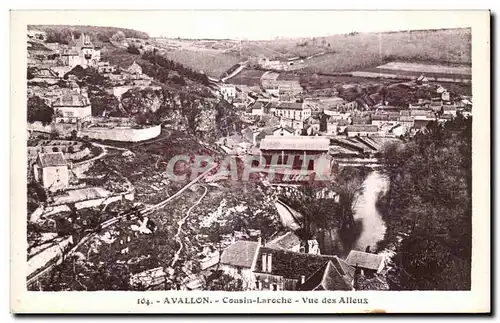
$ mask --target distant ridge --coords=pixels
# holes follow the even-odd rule
[[[126,38],[132,38],[149,39],[149,35],[145,32],[139,31],[132,29],[116,27],[97,26],[79,25],[28,25],[28,30],[38,30],[46,32],[48,34],[61,34],[65,37],[70,36],[73,32],[77,38],[81,32],[91,36],[92,39],[100,41],[105,41],[110,38],[116,33],[120,31],[124,34]]]

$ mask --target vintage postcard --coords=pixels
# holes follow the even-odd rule
[[[22,313],[489,313],[490,307],[490,11],[205,11],[201,10],[143,11],[15,11],[11,11],[11,250],[11,312]]]

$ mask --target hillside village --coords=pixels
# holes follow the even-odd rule
[[[337,212],[333,217],[340,228],[351,231],[354,227],[353,205],[360,188],[352,189],[352,183],[363,183],[365,172],[382,168],[386,146],[402,145],[436,126],[472,117],[472,96],[454,91],[456,84],[436,81],[424,72],[410,78],[385,80],[342,77],[342,81],[312,91],[301,78],[289,77],[307,63],[307,58],[294,57],[283,60],[261,58],[257,64],[229,70],[219,79],[170,60],[160,41],[114,36],[103,47],[97,46],[96,35],[74,32],[68,44],[49,41],[48,32],[31,28],[27,35],[28,64],[27,68],[28,236],[28,287],[32,290],[162,290],[171,289],[194,290],[386,290],[391,288],[388,275],[394,250],[378,247],[377,243],[344,243],[340,229],[321,227],[308,234],[306,208],[294,205],[292,196],[302,189],[318,171],[318,160],[327,161],[327,180],[315,196],[325,208]],[[267,163],[253,183],[235,182],[215,171],[220,165],[216,164],[203,175],[178,183],[165,168],[171,157],[205,155],[218,161],[230,156],[240,163],[249,157],[263,158]],[[303,172],[302,161],[288,160],[291,155],[311,157],[314,162]],[[252,82],[246,82],[245,73],[257,73]],[[125,59],[114,64],[116,51]],[[283,175],[291,170],[292,178],[286,180]]]

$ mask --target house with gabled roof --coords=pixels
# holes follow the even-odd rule
[[[250,241],[243,241],[241,240],[236,242],[223,251],[220,261],[220,269],[224,271],[227,274],[233,277],[237,277],[242,279],[244,286],[248,287],[252,284],[253,278],[252,273],[256,265],[256,259],[260,246],[260,242]]]
[[[281,117],[297,120],[303,121],[310,117],[312,113],[311,107],[307,104],[295,102],[282,102],[276,107],[275,112],[276,116]]]
[[[333,288],[333,290],[352,290],[354,276],[354,269],[336,256],[332,256],[304,253],[300,253],[266,247],[261,247],[258,254],[255,269],[254,268],[255,289],[276,291],[283,290],[315,290],[322,282],[324,276],[326,280],[340,281],[334,284],[325,284],[325,288]],[[314,275],[319,271],[323,271],[323,274]],[[321,275],[321,279],[317,278]]]
[[[350,125],[346,127],[347,136],[349,137],[358,136],[374,136],[378,135],[378,127],[377,125],[373,125],[369,124],[371,125]]]
[[[222,252],[220,267],[225,273],[233,277],[242,279],[245,290],[353,290],[354,268],[336,256],[302,253],[294,250],[299,242],[294,233],[288,233],[264,246],[260,241],[238,241]]]
[[[63,93],[63,94],[56,98],[52,104],[56,117],[56,122],[74,123],[83,122],[89,120],[92,114],[91,103],[87,96],[86,96],[74,91],[67,91]]]
[[[311,276],[299,286],[299,290],[306,291],[323,291],[344,290],[346,291],[353,290],[354,269],[342,260],[337,258],[337,266],[331,260],[326,263]]]
[[[45,188],[51,191],[55,191],[66,188],[69,183],[69,175],[68,164],[62,152],[56,152],[52,153],[39,153],[37,160],[34,166],[34,179],[38,182]]]
[[[355,250],[351,250],[349,254],[346,259],[346,262],[351,266],[360,268],[365,275],[369,274],[380,273],[384,269],[385,265],[385,257],[381,255],[374,254],[372,253]]]

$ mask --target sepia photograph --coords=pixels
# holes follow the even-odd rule
[[[490,85],[472,71],[474,19],[489,27],[489,12],[443,12],[239,11],[193,11],[82,12],[76,24],[77,11],[53,11],[45,20],[43,11],[11,11],[11,23],[23,16],[16,42],[26,50],[12,72],[21,75],[19,117],[16,144],[22,155],[14,175],[22,193],[16,215],[22,239],[19,243],[24,292],[40,295],[104,291],[165,292],[158,298],[134,298],[134,304],[257,303],[294,303],[370,304],[359,292],[432,291],[436,292],[473,291],[476,244],[473,235],[473,221],[483,221],[484,238],[489,239],[489,202],[473,207],[473,156],[489,161],[489,147],[478,148],[490,138],[472,138],[479,118],[489,137],[489,92],[477,92],[477,85],[489,91]],[[198,292],[225,292],[216,301]],[[295,291],[295,298],[282,298],[281,292]],[[482,50],[489,54],[489,35]],[[489,197],[489,186],[481,191]],[[247,292],[263,292],[251,297]]]

